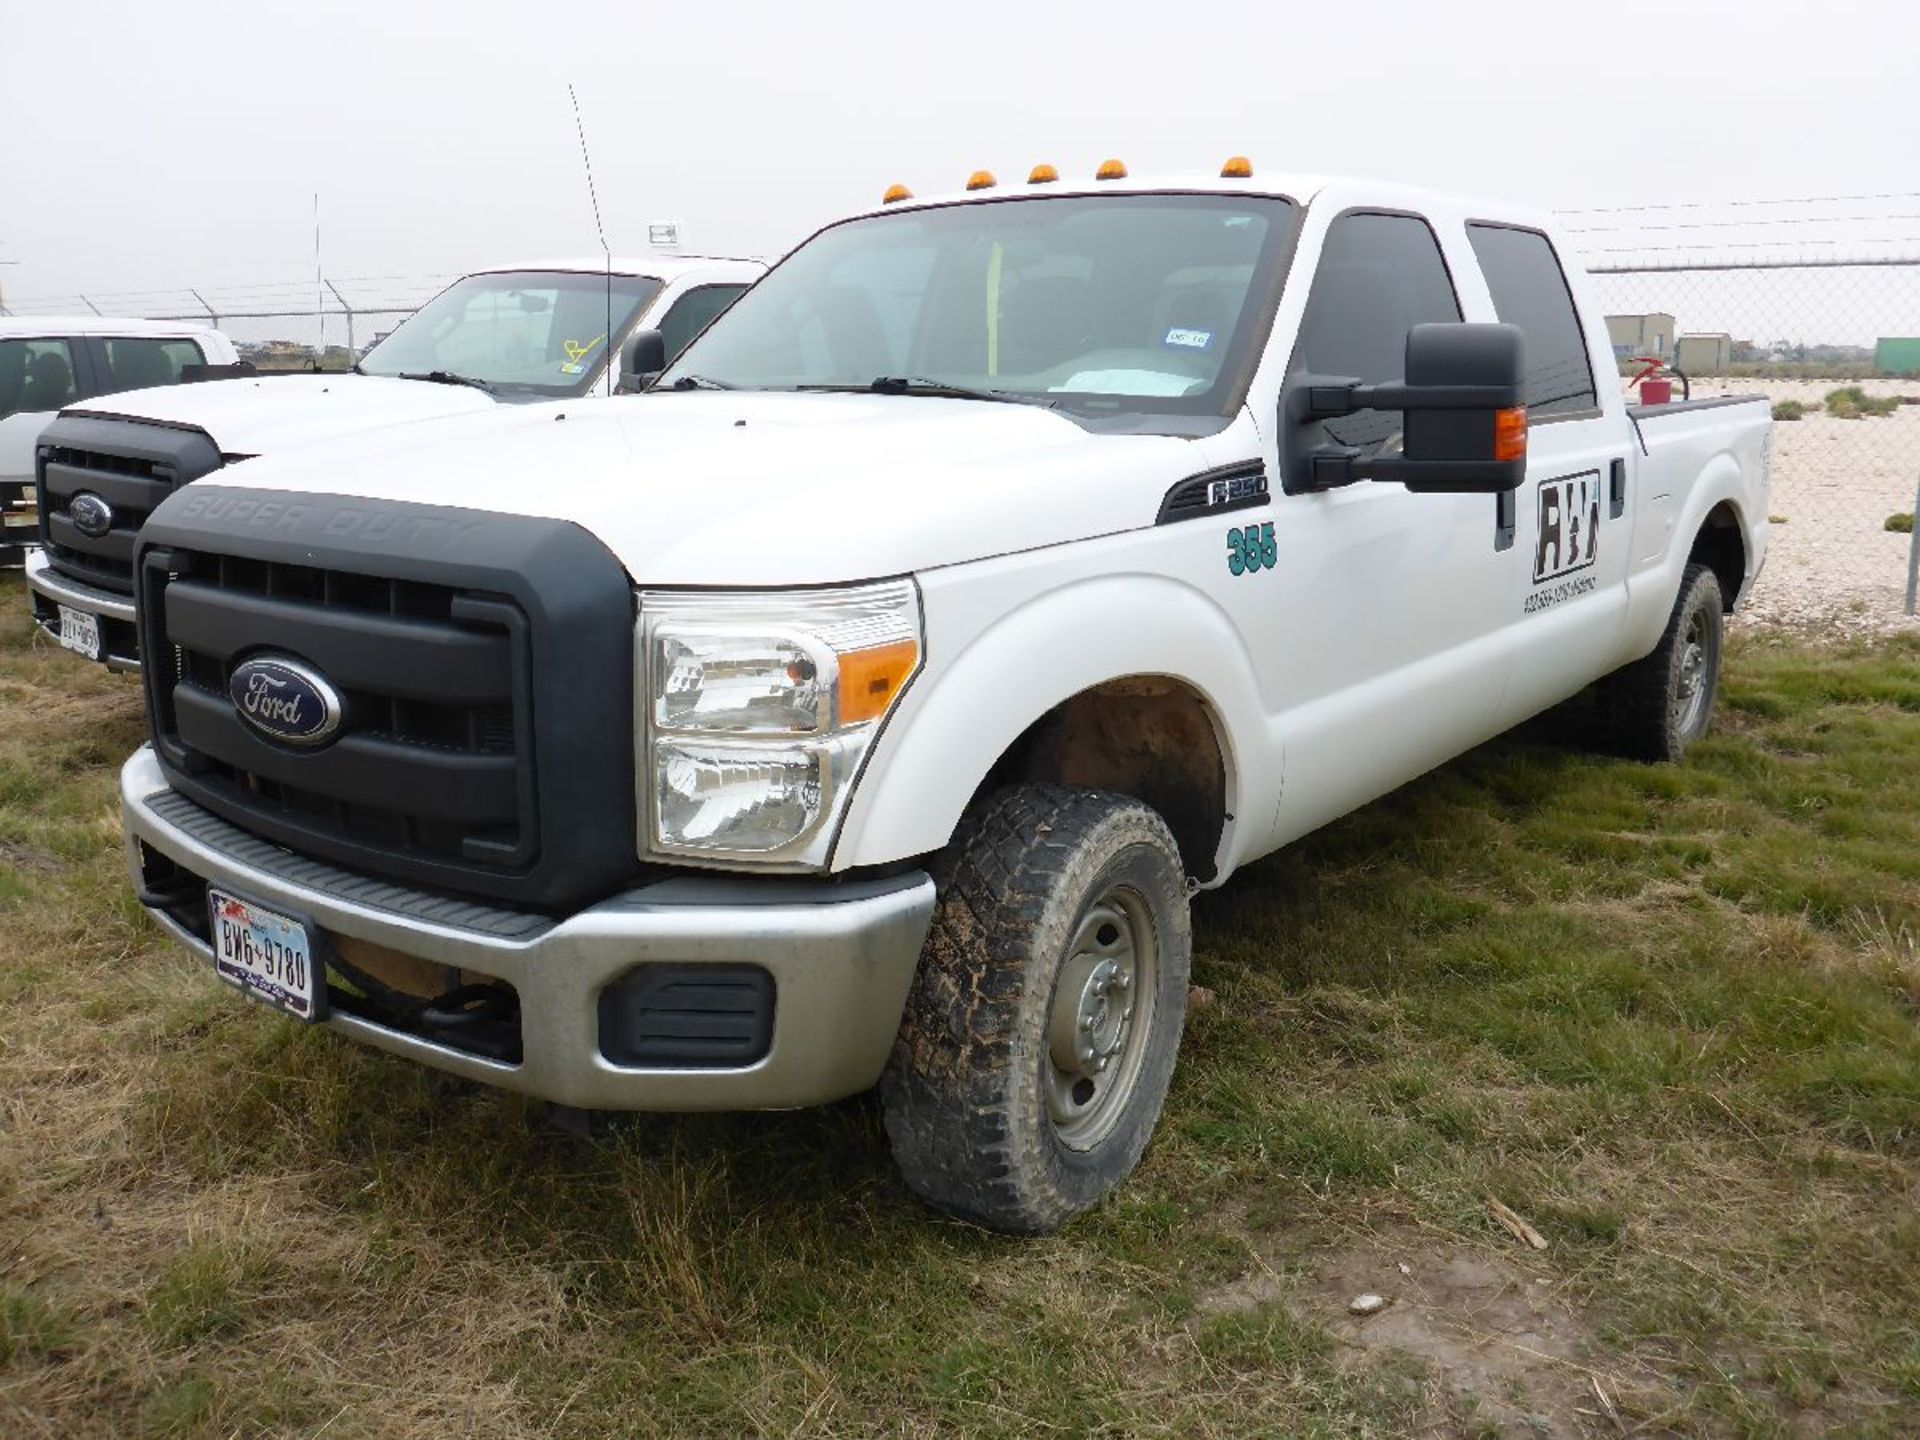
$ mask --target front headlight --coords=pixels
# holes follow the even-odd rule
[[[793,869],[824,866],[851,783],[879,726],[920,664],[920,617],[916,587],[904,580],[838,590],[753,593],[648,592],[641,595],[639,643],[647,722],[642,766],[643,853],[746,860]]]

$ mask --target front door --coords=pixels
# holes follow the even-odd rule
[[[1277,563],[1292,603],[1264,657],[1270,703],[1276,702],[1287,757],[1276,840],[1292,839],[1439,763],[1492,733],[1507,668],[1497,634],[1509,604],[1511,569],[1495,546],[1494,502],[1482,495],[1414,495],[1398,484],[1362,482],[1334,490],[1276,497],[1273,516]],[[1355,212],[1336,217],[1328,231],[1288,374],[1355,376],[1371,384],[1401,378],[1407,332],[1415,323],[1459,320],[1463,315],[1438,243],[1425,219],[1402,214]],[[1398,449],[1402,421],[1396,413],[1368,412],[1321,422],[1325,440],[1374,453]],[[1279,445],[1273,444],[1268,463],[1279,474]]]

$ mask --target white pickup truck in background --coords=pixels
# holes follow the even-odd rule
[[[238,357],[230,339],[216,330],[192,323],[93,316],[0,316],[0,568],[18,568],[39,536],[34,493],[35,448],[41,433],[58,411],[72,404],[125,391],[178,384],[193,373],[190,367],[230,366]]]
[[[879,1085],[888,1136],[906,1183],[936,1206],[1004,1231],[1043,1232],[1097,1201],[1133,1169],[1161,1110],[1181,1037],[1189,984],[1191,893],[1598,681],[1611,746],[1674,760],[1710,723],[1725,621],[1758,571],[1766,541],[1769,410],[1762,400],[1629,407],[1620,394],[1602,315],[1540,216],[1500,203],[1359,181],[1258,174],[1236,159],[1219,176],[1031,181],[888,205],[825,228],[777,265],[633,402],[505,411],[290,451],[166,498],[133,552],[152,739],[122,772],[131,871],[143,905],[227,981],[281,1011],[453,1073],[582,1108],[668,1110],[804,1106]]]
[[[71,405],[39,436],[41,552],[26,561],[34,616],[44,631],[75,652],[116,669],[137,670],[130,566],[135,535],[147,515],[171,490],[236,462],[324,439],[511,404],[613,393],[636,334],[658,332],[649,363],[656,371],[766,270],[759,261],[654,255],[640,260],[598,259],[506,267],[468,275],[441,292],[368,352],[350,373],[304,373],[209,381],[184,392],[146,391]]]

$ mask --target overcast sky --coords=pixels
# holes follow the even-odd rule
[[[849,3],[457,3],[43,3],[3,0],[8,125],[0,146],[0,262],[11,301],[192,286],[219,289],[313,276],[313,194],[319,192],[325,269],[331,276],[438,276],[501,260],[597,250],[566,85],[577,86],[614,250],[643,250],[649,218],[680,217],[699,251],[772,255],[899,179],[923,192],[956,187],[978,165],[1012,178],[1040,159],[1078,173],[1115,154],[1138,172],[1216,166],[1228,153],[1248,153],[1259,168],[1352,172],[1499,194],[1552,208],[1920,191],[1913,111],[1920,5],[1913,0],[1567,3],[1563,0],[1373,0],[1342,4],[983,0],[951,5]],[[1916,220],[1763,236],[1920,237]],[[1667,231],[1582,241],[1657,243]],[[1883,203],[1871,213],[1920,212],[1913,201]]]

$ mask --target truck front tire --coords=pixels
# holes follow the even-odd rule
[[[1650,761],[1679,761],[1689,746],[1708,732],[1718,688],[1724,640],[1724,600],[1716,575],[1706,564],[1688,564],[1667,625],[1654,652],[1606,677],[1600,684],[1600,718],[1608,745],[1629,757]]]
[[[971,810],[935,868],[939,901],[880,1094],[893,1157],[908,1186],[929,1204],[1007,1234],[1046,1234],[1109,1194],[1136,1166],[1162,1109],[1183,1029],[1192,943],[1184,873],[1176,844],[1158,813],[1127,796],[1028,783],[1002,791]]]

